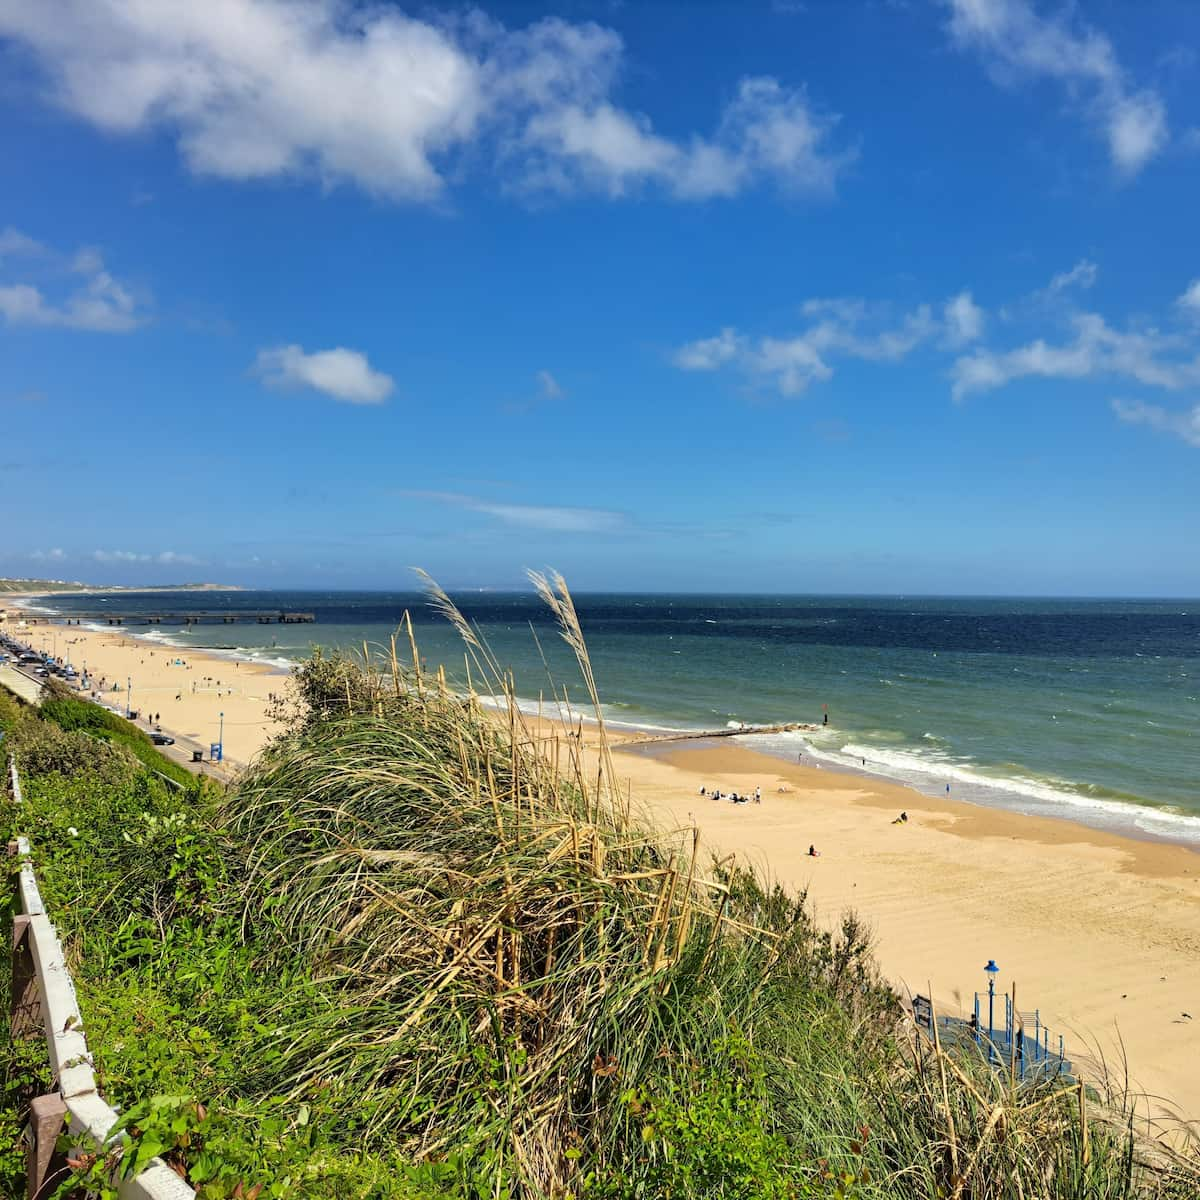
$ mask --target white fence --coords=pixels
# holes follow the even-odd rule
[[[34,1036],[40,1027],[46,1039],[54,1090],[32,1101],[27,1135],[29,1200],[50,1195],[69,1172],[55,1146],[64,1124],[85,1150],[113,1143],[123,1135],[110,1136],[119,1116],[99,1095],[74,986],[65,962],[58,935],[43,906],[26,837],[9,844],[9,853],[20,855],[21,863],[17,884],[17,913],[13,922],[11,1025],[13,1038]],[[121,1200],[195,1200],[195,1192],[160,1159],[155,1158],[136,1178],[116,1183]],[[8,776],[15,804],[22,805],[20,782],[15,762],[10,758]]]

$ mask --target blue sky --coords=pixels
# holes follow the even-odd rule
[[[576,589],[1200,595],[1200,8],[1188,0],[1048,4],[1011,0],[518,5],[444,9],[283,0],[0,0],[0,574],[159,583],[203,578],[267,587],[408,587],[416,564],[451,586],[517,586],[527,566],[561,568]]]

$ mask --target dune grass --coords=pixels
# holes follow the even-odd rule
[[[977,1062],[956,1060],[920,1040],[875,972],[861,923],[850,913],[835,932],[816,928],[803,899],[768,885],[745,866],[706,856],[693,829],[664,831],[636,815],[621,792],[601,728],[594,754],[569,737],[540,740],[513,701],[505,673],[448,598],[434,588],[433,601],[463,634],[473,683],[510,701],[499,717],[435,679],[401,668],[396,646],[361,661],[315,660],[300,672],[309,718],[265,757],[230,797],[225,819],[247,852],[247,919],[269,908],[279,931],[279,955],[306,955],[336,1000],[320,1021],[279,1047],[282,1086],[298,1097],[353,1081],[338,1102],[359,1113],[366,1137],[391,1135],[415,1162],[450,1161],[482,1196],[505,1188],[527,1195],[836,1195],[921,1198],[1188,1196],[1196,1194],[1195,1166],[1157,1149],[1153,1169],[1138,1160],[1143,1138],[1121,1096],[1094,1098],[1090,1117],[1077,1092],[1049,1084],[1023,1088]],[[581,629],[564,582],[535,577],[577,657],[590,702],[600,709]]]

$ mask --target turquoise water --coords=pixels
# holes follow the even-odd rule
[[[743,596],[591,595],[576,597],[608,719],[630,725],[677,729],[720,728],[731,723],[830,722],[815,733],[749,738],[771,752],[877,774],[938,794],[1039,813],[1200,845],[1200,601],[1113,601]],[[463,678],[461,642],[414,594],[238,592],[61,597],[52,602],[56,610],[94,620],[103,613],[197,609],[283,609],[315,612],[316,625],[128,626],[156,640],[284,664],[306,654],[312,645],[384,644],[406,609],[413,614],[423,655]],[[472,592],[455,598],[514,674],[518,693],[531,709],[565,684],[572,701],[583,696],[577,672],[535,596]]]

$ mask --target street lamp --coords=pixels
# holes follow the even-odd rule
[[[984,969],[988,976],[989,1018],[988,1029],[989,1051],[990,1057],[993,1038],[994,1016],[994,991],[995,977],[999,972],[999,968],[993,959],[989,959]]]
[[[131,677],[127,677],[127,701],[126,718],[131,720]]]
[[[218,753],[218,762],[223,762],[223,719],[224,715],[222,710],[219,714],[220,721],[219,730]]]

